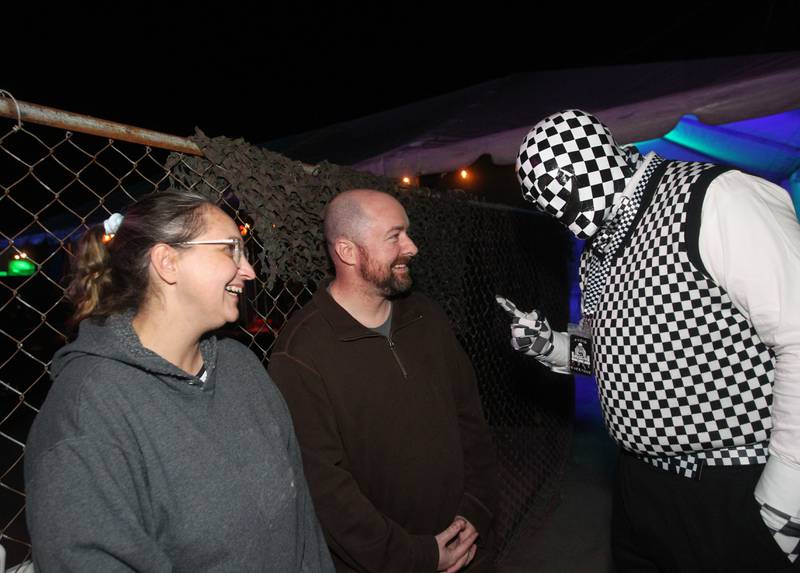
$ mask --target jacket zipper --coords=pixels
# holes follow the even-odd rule
[[[408,379],[407,371],[403,365],[396,350],[396,346],[390,335],[386,337],[391,351],[400,369],[404,379]],[[372,334],[353,336],[353,337],[342,338],[343,341],[351,341],[369,337],[379,337],[382,335],[375,333],[370,333]],[[421,319],[422,315],[420,314],[411,320],[397,327],[394,331],[395,333],[401,329]]]
[[[404,379],[408,378],[406,369],[404,367],[396,351],[396,346],[394,342],[391,337],[387,337],[387,340],[392,353],[403,375]]]

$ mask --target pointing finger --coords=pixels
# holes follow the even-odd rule
[[[501,307],[507,312],[516,318],[520,318],[524,316],[522,312],[518,310],[514,303],[507,299],[503,297],[495,295],[496,300]]]

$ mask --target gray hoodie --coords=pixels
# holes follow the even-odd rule
[[[142,346],[131,325],[130,314],[110,317],[103,326],[87,320],[81,324],[78,339],[57,352],[52,365],[54,384],[29,434],[25,459],[27,514],[37,571],[247,572],[251,571],[302,572],[333,571],[331,560],[315,515],[303,473],[300,454],[287,407],[259,361],[250,351],[236,341],[207,338],[200,343],[208,378],[203,383]]]

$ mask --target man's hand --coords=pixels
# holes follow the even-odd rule
[[[548,322],[539,311],[534,310],[528,313],[521,312],[510,300],[496,295],[497,302],[514,319],[511,325],[511,345],[516,351],[535,356],[548,356],[553,350],[553,332]]]
[[[461,519],[465,522],[466,526],[460,534],[461,537],[465,537],[469,535],[475,534],[477,539],[479,535],[475,527],[466,518],[457,515],[455,519]],[[467,566],[474,558],[477,551],[477,545],[473,544],[469,552],[465,561],[462,566]]]
[[[456,517],[451,525],[435,537],[439,551],[439,560],[437,570],[447,573],[454,573],[471,561],[475,554],[476,548],[474,544],[479,534],[472,525],[462,517]]]

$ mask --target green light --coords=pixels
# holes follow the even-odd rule
[[[33,275],[36,269],[36,265],[27,259],[14,259],[9,262],[7,276],[29,276]]]

